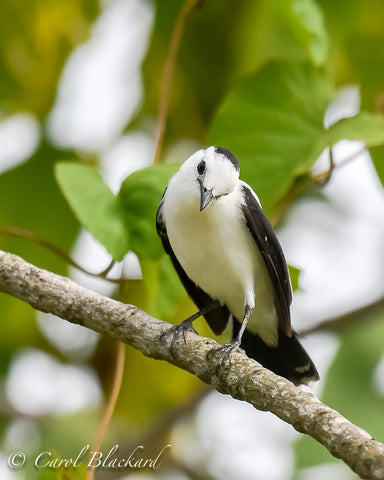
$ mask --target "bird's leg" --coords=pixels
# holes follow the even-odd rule
[[[253,310],[249,305],[245,305],[245,312],[242,324],[239,332],[237,336],[231,343],[217,346],[212,349],[208,354],[209,356],[214,355],[218,353],[219,355],[218,363],[218,367],[227,362],[230,366],[232,354],[240,347],[243,334],[246,328],[248,322]]]
[[[186,332],[190,331],[191,332],[198,334],[196,330],[193,327],[193,322],[199,317],[204,315],[214,309],[220,306],[220,301],[215,301],[205,306],[195,314],[189,317],[179,324],[172,327],[163,332],[160,337],[160,341],[166,336],[173,333],[173,336],[170,349],[173,357],[174,357],[174,347],[181,333],[183,335],[184,343],[186,343]]]

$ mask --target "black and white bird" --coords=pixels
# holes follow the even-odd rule
[[[231,343],[219,347],[221,360],[229,360],[233,352],[241,345],[249,357],[253,358],[269,369],[298,385],[318,380],[319,376],[315,366],[301,344],[291,326],[290,307],[292,296],[291,284],[287,266],[282,249],[270,223],[263,212],[258,197],[249,185],[239,179],[239,162],[228,149],[211,146],[197,151],[183,163],[178,171],[170,180],[159,205],[156,222],[158,234],[187,292],[200,311],[169,331],[176,340],[179,334],[193,329],[192,322],[203,314],[214,334],[219,335],[225,330],[231,317],[233,322],[233,339]]]

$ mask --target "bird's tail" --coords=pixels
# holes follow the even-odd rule
[[[315,366],[311,359],[299,341],[296,333],[294,331],[291,337],[279,333],[279,342],[277,347],[271,347],[265,344],[258,335],[246,330],[245,331],[242,338],[241,347],[246,352],[248,356],[254,359],[267,368],[276,374],[286,378],[296,385],[303,384],[307,384],[319,380],[319,375]],[[236,338],[242,324],[233,318],[233,338]]]

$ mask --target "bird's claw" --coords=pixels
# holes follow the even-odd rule
[[[220,345],[211,349],[208,353],[208,359],[213,356],[218,356],[217,365],[217,369],[224,365],[231,366],[231,358],[233,354],[240,346],[239,342],[235,341],[228,344]]]
[[[181,333],[183,337],[184,343],[186,343],[186,332],[190,332],[194,333],[198,335],[198,333],[193,327],[192,322],[194,322],[189,319],[185,319],[181,324],[173,326],[163,332],[160,337],[160,342],[165,337],[169,335],[173,335],[170,348],[172,356],[175,357],[174,352],[174,348],[179,338]]]

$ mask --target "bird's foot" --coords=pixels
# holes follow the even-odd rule
[[[172,356],[175,357],[174,352],[174,348],[181,334],[183,337],[184,343],[186,343],[186,332],[192,332],[198,335],[198,332],[193,328],[193,324],[194,318],[189,318],[184,320],[181,324],[171,327],[162,333],[160,337],[160,342],[165,337],[169,335],[173,335],[170,348]]]
[[[217,346],[212,349],[208,352],[208,358],[214,356],[218,356],[217,365],[217,369],[224,365],[231,366],[231,358],[234,352],[239,348],[240,344],[238,341],[234,341],[231,343]]]

